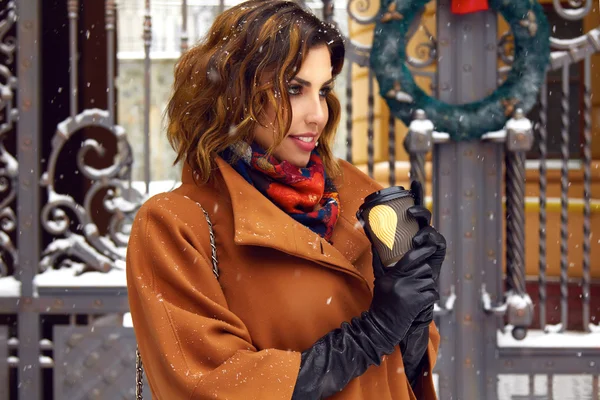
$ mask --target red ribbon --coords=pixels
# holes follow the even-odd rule
[[[452,0],[451,11],[456,14],[466,14],[490,9],[489,8],[488,0]]]

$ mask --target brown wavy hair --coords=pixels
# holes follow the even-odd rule
[[[204,183],[209,180],[215,156],[237,141],[243,140],[251,142],[255,124],[265,124],[261,119],[268,104],[276,111],[274,146],[266,150],[270,154],[284,139],[291,125],[291,107],[287,89],[288,83],[297,73],[310,48],[326,44],[331,55],[332,75],[337,76],[342,70],[345,52],[343,39],[335,27],[324,22],[292,1],[272,0],[251,0],[232,7],[218,16],[204,39],[181,56],[175,68],[173,91],[166,110],[168,123],[167,132],[169,142],[178,155],[174,164],[184,159],[199,175],[197,179]],[[340,103],[334,94],[330,93],[326,98],[330,116],[319,141],[319,151],[329,176],[337,176],[341,172],[332,151],[335,132],[340,119]]]

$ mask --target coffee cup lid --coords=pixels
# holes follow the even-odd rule
[[[376,205],[388,202],[396,199],[405,197],[409,196],[414,198],[414,195],[411,190],[407,190],[402,186],[395,186],[382,189],[371,194],[366,197],[363,204],[359,208],[357,214],[358,220],[362,222],[362,214],[365,209],[371,208]]]

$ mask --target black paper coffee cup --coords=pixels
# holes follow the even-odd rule
[[[419,230],[418,222],[406,212],[409,207],[415,205],[415,198],[420,202],[421,193],[416,193],[401,186],[395,186],[378,191],[367,196],[357,212],[357,217],[363,226],[367,235],[374,246],[384,266],[393,266],[400,260],[405,253],[413,247],[412,240],[414,236]]]

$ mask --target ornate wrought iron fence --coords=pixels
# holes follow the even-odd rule
[[[64,3],[64,16],[68,23],[68,88],[63,90],[69,107],[52,131],[46,131],[42,116],[49,100],[42,71],[49,59],[40,59],[44,42],[43,12],[49,3],[21,0],[6,2],[0,14],[0,111],[0,214],[0,384],[10,390],[0,391],[0,399],[77,398],[132,398],[135,342],[130,328],[123,327],[123,315],[128,311],[123,264],[129,221],[149,191],[151,178],[150,109],[154,2],[146,0],[138,33],[143,36],[144,71],[143,126],[145,151],[144,166],[145,195],[131,188],[132,153],[126,132],[117,124],[114,81],[116,65],[115,21],[119,14],[115,0],[105,0],[103,6],[106,76],[105,107],[82,107],[81,38],[86,36],[83,1],[69,0]],[[487,133],[481,142],[451,142],[446,132],[436,132],[424,112],[417,111],[403,142],[410,161],[410,177],[425,182],[431,153],[435,223],[449,239],[449,252],[441,281],[442,299],[436,310],[443,343],[437,366],[440,398],[535,398],[541,390],[547,398],[567,398],[561,390],[560,375],[588,375],[578,383],[581,395],[597,399],[600,370],[599,329],[592,317],[600,315],[592,306],[591,214],[599,205],[592,197],[592,55],[600,51],[600,26],[572,39],[552,38],[551,70],[560,71],[561,98],[560,173],[560,202],[548,197],[548,149],[549,91],[546,85],[541,89],[538,115],[529,117],[515,111],[503,131]],[[435,7],[436,25],[435,33],[417,18],[409,34],[424,30],[426,41],[415,46],[418,52],[406,61],[415,75],[426,78],[439,98],[450,103],[470,101],[495,88],[510,68],[510,34],[496,35],[497,16],[491,12],[463,18],[451,14],[449,0],[439,0]],[[345,157],[351,162],[359,135],[367,135],[366,172],[374,177],[381,168],[389,170],[389,185],[406,184],[396,150],[401,126],[392,115],[385,121],[388,131],[387,159],[376,156],[376,84],[372,71],[367,74],[367,132],[356,130],[353,79],[358,70],[369,66],[369,46],[353,40],[346,28],[347,42],[346,84],[341,96],[345,104]],[[569,196],[571,104],[569,80],[573,65],[580,65],[583,71],[582,197],[580,202],[583,218],[581,301],[583,332],[568,330],[570,277],[568,251],[570,209],[575,202]],[[539,253],[538,296],[534,296],[525,271],[526,153],[535,133],[539,155]],[[547,210],[557,204],[560,211],[560,325],[548,324]],[[341,9],[349,22],[369,28],[380,15],[376,2],[351,0]],[[558,17],[570,21],[583,19],[592,11],[591,1],[571,2],[569,10],[556,0],[551,5]],[[85,188],[64,186],[60,164],[73,158]],[[184,52],[189,45],[187,0],[176,3],[181,19],[178,47]],[[339,2],[324,0],[317,9],[326,21],[341,23]],[[488,65],[477,83],[464,80],[462,73]],[[507,381],[523,386],[521,394],[506,390]],[[109,149],[110,161],[92,162],[94,154],[100,156]],[[530,296],[540,311],[534,322]],[[506,259],[506,279],[503,274],[503,253]],[[504,64],[497,70],[498,56]],[[214,4],[224,9],[224,0]]]

